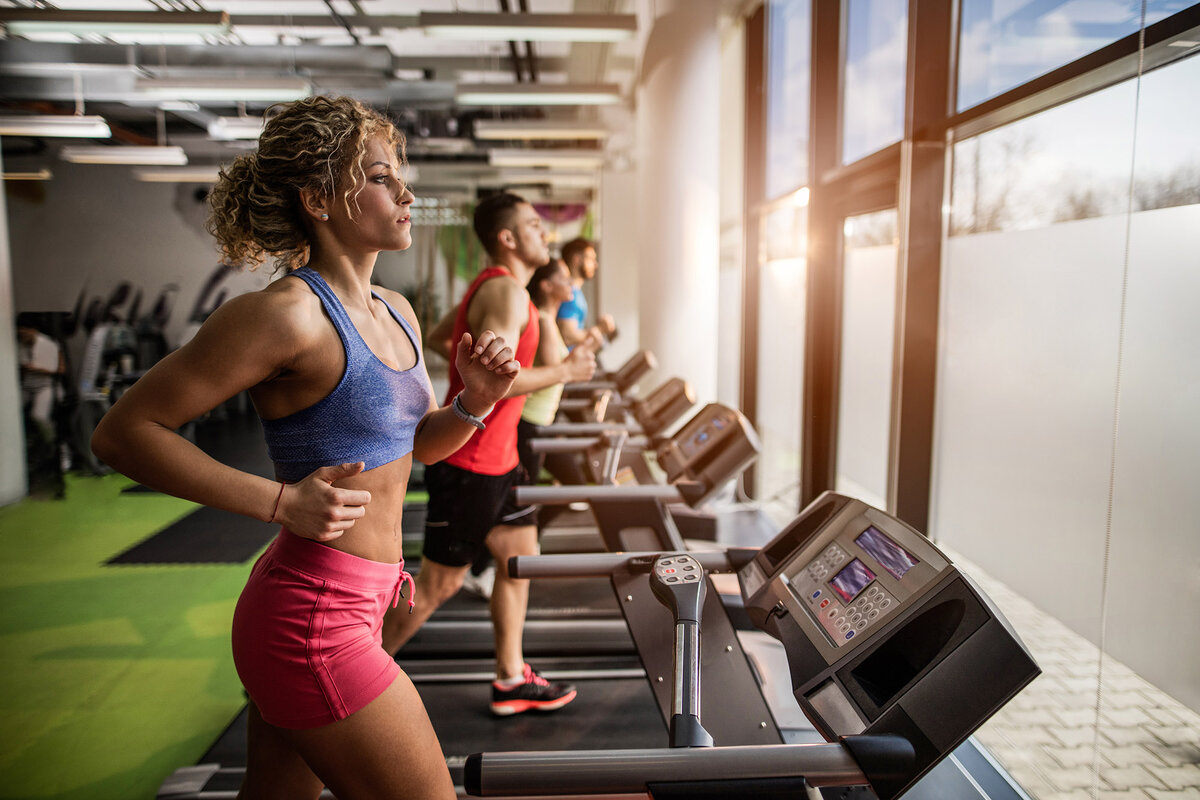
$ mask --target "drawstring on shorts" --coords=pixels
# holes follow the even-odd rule
[[[402,559],[399,565],[400,571],[395,588],[395,592],[392,604],[392,608],[397,607],[400,599],[403,595],[403,589],[406,583],[409,588],[407,600],[409,606],[408,613],[411,614],[415,605],[415,583],[413,577],[404,568],[404,563]]]

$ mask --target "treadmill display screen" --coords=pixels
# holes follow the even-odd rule
[[[888,537],[871,525],[854,542],[865,552],[872,556],[877,562],[895,578],[899,579],[913,567],[920,563],[918,559],[899,546]]]
[[[854,559],[841,570],[829,583],[845,603],[849,604],[876,576],[859,559]]]
[[[691,459],[699,452],[710,439],[711,435],[706,427],[689,439],[680,443],[679,450],[686,458]]]

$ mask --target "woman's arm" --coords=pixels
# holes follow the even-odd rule
[[[267,291],[237,297],[219,307],[190,342],[166,357],[139,379],[102,418],[91,440],[95,455],[113,468],[146,485],[172,495],[261,520],[282,522],[297,534],[322,540],[336,537],[363,515],[369,492],[334,488],[333,481],[362,470],[362,464],[323,468],[281,492],[281,483],[221,464],[174,431],[238,393],[279,376],[291,366],[313,331],[308,312],[284,291]]]
[[[539,313],[539,321],[540,335],[537,356],[537,362],[539,366],[553,366],[562,362],[563,358],[562,352],[565,347],[559,329],[553,316]]]
[[[521,369],[510,347],[491,331],[484,331],[475,343],[468,332],[464,332],[456,350],[455,364],[464,382],[464,387],[458,399],[463,409],[473,416],[486,417],[497,402],[505,396],[514,379]],[[434,463],[456,452],[477,431],[474,426],[460,418],[450,407],[436,408],[431,405],[431,409],[418,424],[414,437],[413,449],[414,457],[426,464]]]

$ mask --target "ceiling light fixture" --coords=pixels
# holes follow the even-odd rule
[[[260,117],[240,116],[238,117],[218,117],[207,125],[207,131],[210,138],[216,140],[253,140],[259,138],[265,121]]]
[[[417,24],[428,36],[453,39],[515,41],[615,42],[630,40],[637,32],[637,15],[605,14],[472,13],[419,12]]]
[[[619,88],[616,84],[583,85],[579,84],[518,84],[487,83],[483,84],[459,84],[456,91],[456,102],[460,105],[495,105],[499,106],[536,105],[601,105],[617,103],[621,100]]]
[[[112,132],[103,117],[97,116],[69,115],[2,115],[0,119],[0,135],[75,138],[109,138]]]
[[[206,166],[199,165],[174,168],[150,169],[134,169],[133,174],[135,179],[142,182],[161,183],[200,183],[211,184],[217,182],[220,167],[215,165]]]
[[[522,168],[543,167],[566,169],[598,169],[603,165],[604,156],[603,152],[584,150],[522,149],[494,149],[489,151],[489,164],[494,167],[518,167]]]
[[[5,8],[0,11],[0,24],[4,25],[10,35],[21,35],[51,33],[83,34],[160,33],[220,34],[228,33],[230,26],[229,15],[225,12],[181,11],[97,11],[55,9]]]
[[[114,146],[92,148],[76,147],[64,147],[60,152],[60,158],[71,163],[88,164],[148,165],[187,165],[187,157],[181,146]]]
[[[516,139],[535,140],[579,140],[590,139],[601,140],[609,137],[609,132],[601,125],[566,121],[558,122],[546,120],[502,121],[477,120],[474,124],[474,138],[482,140],[512,140]]]
[[[142,95],[159,99],[182,100],[199,102],[228,101],[290,102],[311,96],[312,86],[306,79],[290,78],[247,78],[227,79],[217,78],[184,80],[163,78],[159,79],[139,78],[135,81],[135,91]]]

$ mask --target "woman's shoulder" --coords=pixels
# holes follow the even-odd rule
[[[327,325],[320,299],[303,281],[278,279],[263,288],[235,296],[219,306],[208,322],[224,327],[231,326],[251,331],[261,330],[285,336],[302,334],[307,330],[317,330]]]

